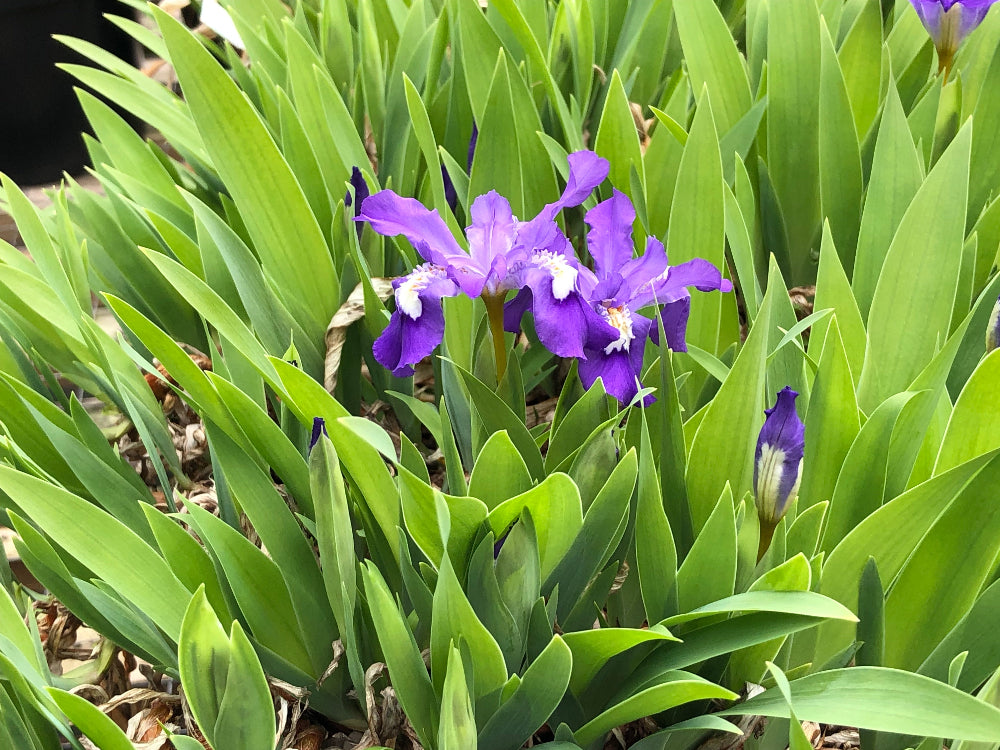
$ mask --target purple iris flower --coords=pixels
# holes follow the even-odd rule
[[[988,353],[1000,347],[1000,297],[999,297],[993,308],[987,328],[986,337],[986,352]]]
[[[561,209],[580,204],[608,175],[609,163],[592,152],[582,151],[570,155],[568,184],[558,200],[545,206],[537,216],[526,222],[517,221],[507,200],[494,191],[477,197],[470,208],[472,223],[467,229],[468,253],[459,244],[436,210],[429,210],[415,199],[402,197],[387,189],[367,198],[356,221],[368,221],[373,230],[386,236],[404,235],[426,262],[394,282],[396,308],[385,331],[374,343],[375,358],[398,377],[413,375],[413,365],[432,352],[443,338],[444,320],[441,299],[463,293],[471,297],[502,301],[507,292],[528,285],[539,299],[555,300],[549,307],[536,305],[536,318],[543,321],[539,326],[541,343],[559,356],[582,356],[582,341],[563,338],[559,320],[567,298],[575,294],[579,266],[566,239],[553,220]]]
[[[579,364],[579,377],[587,389],[601,376],[606,391],[626,405],[633,400],[642,386],[640,380],[646,339],[659,343],[659,333],[653,319],[640,314],[640,309],[652,306],[660,308],[668,346],[676,351],[686,351],[685,334],[690,305],[689,285],[703,291],[732,291],[732,284],[708,261],[696,259],[671,267],[662,243],[654,237],[649,238],[643,255],[633,259],[632,227],[636,213],[627,195],[615,190],[612,197],[587,212],[584,220],[591,228],[587,238],[588,248],[594,260],[594,272],[580,266],[576,285],[581,292],[578,316],[565,315],[563,338],[579,337],[585,345]],[[508,323],[518,320],[531,302],[524,291],[508,305]],[[538,299],[536,294],[532,308],[538,322]],[[648,395],[642,402],[647,405],[656,399]]]
[[[938,52],[941,70],[950,68],[955,53],[963,40],[982,22],[990,8],[996,0],[910,0],[931,37]]]
[[[802,471],[805,428],[796,411],[795,403],[798,393],[787,386],[778,393],[774,408],[765,410],[766,418],[758,438],[754,463],[754,480],[755,500],[762,526],[773,530],[797,495]]]

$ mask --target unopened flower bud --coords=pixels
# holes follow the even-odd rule
[[[986,337],[986,354],[1000,347],[1000,296],[994,306],[987,326]]]
[[[932,39],[938,52],[940,70],[950,70],[954,56],[962,42],[983,20],[995,0],[911,0],[922,22]]]
[[[777,394],[777,399],[774,408],[765,410],[766,418],[759,435],[755,454],[754,475],[755,500],[762,528],[775,527],[797,495],[801,477],[805,428],[795,409],[795,403],[798,393],[787,386]]]

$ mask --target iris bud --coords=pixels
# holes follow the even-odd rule
[[[986,331],[986,354],[1000,347],[1000,297],[999,297],[993,308]]]
[[[939,70],[949,71],[956,52],[963,40],[982,22],[991,6],[997,0],[911,0],[922,22],[932,39],[938,52]]]
[[[759,435],[756,448],[754,466],[754,481],[755,501],[761,524],[760,557],[770,543],[774,529],[796,497],[801,479],[805,428],[795,409],[795,403],[798,393],[787,386],[778,393],[774,407],[765,410],[766,418]]]

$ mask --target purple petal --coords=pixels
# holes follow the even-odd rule
[[[637,309],[652,303],[653,283],[659,280],[668,271],[668,260],[663,244],[656,237],[650,236],[647,240],[645,252],[638,257],[630,260],[624,264],[620,270],[624,280],[627,284],[627,298],[631,305]]]
[[[545,206],[536,217],[524,223],[528,225],[545,224],[553,221],[558,213],[562,209],[582,204],[609,173],[609,162],[591,151],[578,151],[568,155],[569,171],[566,187],[558,200]],[[543,247],[545,245],[535,245],[528,247]],[[527,230],[524,236],[529,236]]]
[[[532,300],[532,294],[530,288],[522,288],[513,299],[506,302],[504,306],[504,329],[509,332],[518,333],[521,329],[521,321],[525,313],[531,308]]]
[[[611,198],[598,204],[587,212],[584,220],[591,228],[587,238],[588,248],[595,261],[595,268],[599,278],[619,269],[633,257],[632,226],[636,216],[634,208],[628,197],[616,189]]]
[[[763,520],[773,525],[781,518],[796,495],[801,474],[801,465],[804,453],[804,442],[805,428],[795,409],[795,403],[798,393],[787,386],[778,393],[775,407],[765,410],[766,418],[759,435],[755,452],[754,469],[755,498],[759,514]]]
[[[463,257],[468,258],[436,210],[429,210],[415,199],[402,197],[390,190],[384,190],[365,199],[356,221],[368,221],[375,232],[387,236],[404,235],[425,260],[443,266]]]
[[[523,222],[518,225],[515,246],[516,250],[526,253],[542,249],[558,252],[562,252],[571,247],[568,240],[553,220],[543,220],[536,218],[529,222]]]
[[[578,370],[579,376],[584,387],[589,389],[598,377],[602,378],[604,390],[624,404],[630,403],[637,393],[641,385],[632,365],[628,352],[621,350],[608,353],[601,349],[591,349],[586,349],[587,359],[579,361]]]
[[[687,351],[686,340],[686,329],[690,311],[691,301],[690,294],[662,307],[661,312],[662,321],[668,347],[674,351]],[[654,325],[651,330],[650,336],[654,343],[659,345],[659,325]]]
[[[610,166],[608,161],[591,151],[584,150],[568,154],[569,171],[566,187],[558,200],[545,206],[537,217],[552,220],[558,212],[564,208],[580,205],[587,199],[594,189],[604,181],[608,175]]]
[[[476,198],[471,207],[472,224],[467,229],[471,257],[476,268],[486,276],[492,269],[504,276],[506,271],[506,256],[513,246],[517,224],[513,216],[509,201],[494,190]],[[503,268],[499,267],[496,263],[498,259],[503,261]]]
[[[377,361],[392,372],[397,377],[406,377],[414,374],[413,365],[430,355],[443,338],[444,330],[444,320],[441,298],[458,294],[458,288],[441,267],[425,264],[418,267],[407,276],[394,281],[396,309],[392,314],[389,324],[373,345],[373,352]]]
[[[661,304],[672,302],[687,295],[687,287],[692,286],[701,291],[714,291],[731,292],[733,283],[722,277],[721,273],[712,263],[700,258],[696,258],[676,266],[669,267],[665,275],[655,278],[649,283],[645,284],[633,294],[631,301],[632,306],[639,308],[655,302]]]
[[[553,295],[551,279],[539,272],[529,280],[533,300],[532,305],[536,331],[540,342],[552,353],[562,357],[584,357],[584,343],[588,335],[590,318],[588,311],[593,314],[592,310],[582,298],[574,291],[563,299],[558,299]]]

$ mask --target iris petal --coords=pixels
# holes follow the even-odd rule
[[[598,204],[587,212],[584,220],[591,227],[587,240],[590,253],[594,259],[598,277],[619,269],[632,259],[633,253],[632,226],[636,216],[634,207],[626,195],[615,189],[611,198]]]
[[[408,377],[414,373],[413,366],[425,357],[430,355],[443,338],[444,322],[441,298],[458,294],[458,286],[447,276],[444,268],[424,263],[408,275],[394,281],[396,304],[396,309],[391,315],[389,324],[373,344],[373,352],[377,361],[392,372],[397,377]]]
[[[415,199],[402,197],[390,190],[384,190],[365,199],[356,221],[368,221],[375,232],[388,236],[403,235],[425,260],[444,266],[454,259],[468,256],[458,244],[451,232],[436,210],[428,209]]]

